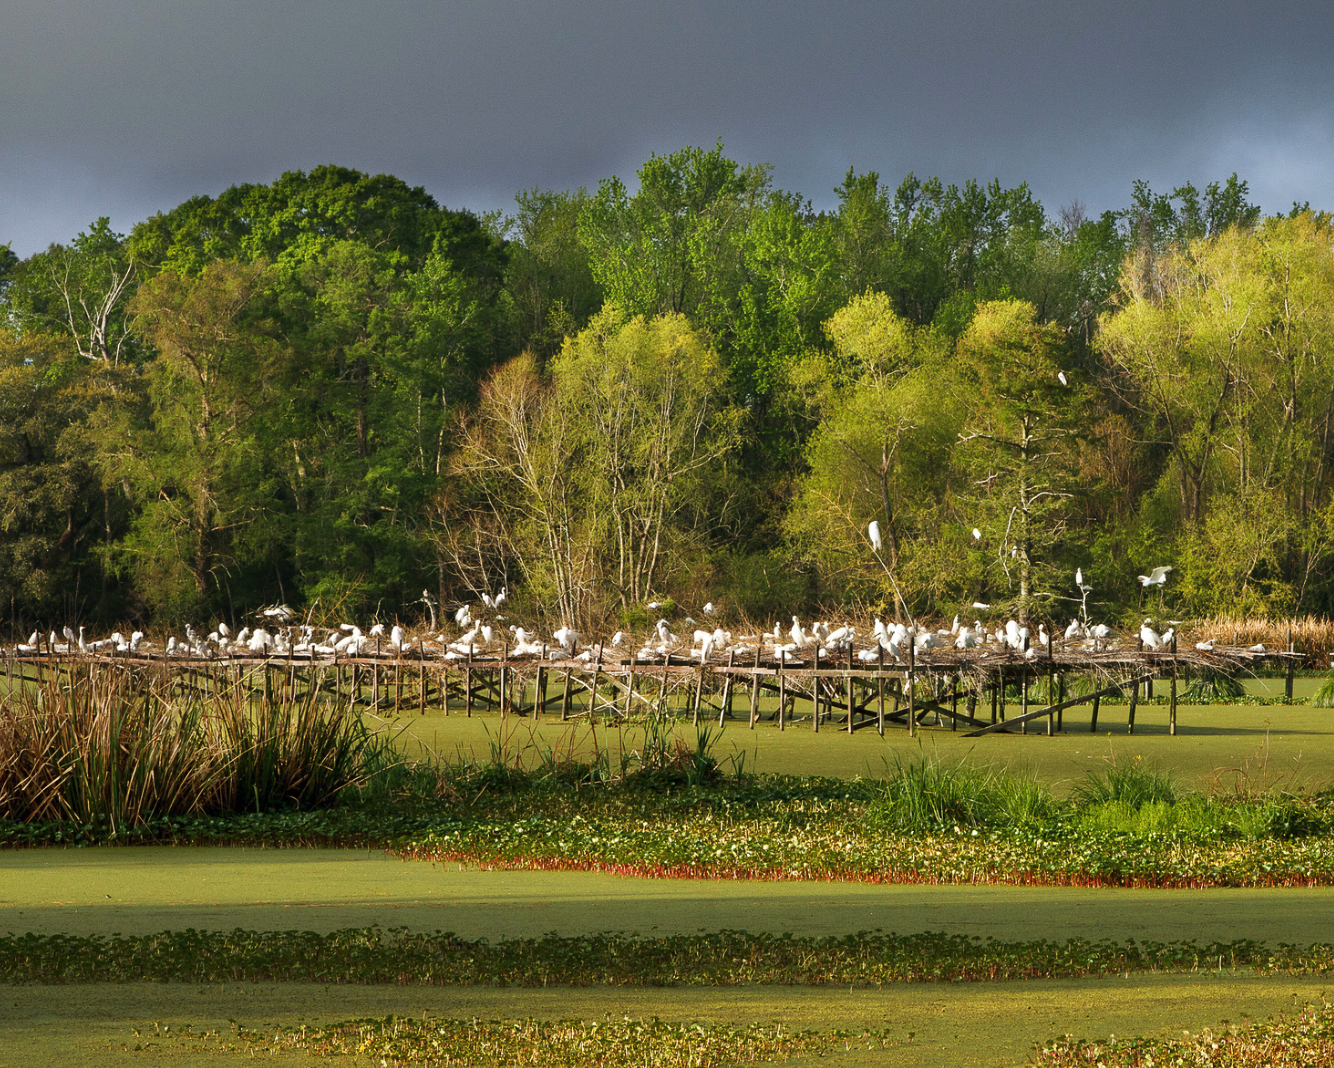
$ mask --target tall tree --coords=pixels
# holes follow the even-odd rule
[[[1043,600],[1068,584],[1059,567],[1062,546],[1074,509],[1070,506],[1079,488],[1077,434],[1087,426],[1085,390],[1064,376],[1062,332],[1037,321],[1034,306],[1022,301],[996,301],[980,305],[958,344],[958,370],[962,392],[957,400],[966,413],[960,435],[960,457],[973,485],[965,497],[970,517],[994,549],[996,566],[1005,576],[1005,588],[1021,618],[1027,618]]]

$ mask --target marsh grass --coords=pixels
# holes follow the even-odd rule
[[[187,690],[164,672],[100,666],[49,673],[40,681],[21,687],[7,698],[0,722],[0,816],[25,822],[62,821],[108,826],[111,836],[156,817],[203,812],[256,811],[289,806],[310,808],[332,803],[344,791],[385,770],[397,760],[385,737],[367,728],[359,716],[312,690],[304,694],[260,692],[239,684]]]
[[[1330,674],[1320,685],[1312,697],[1310,702],[1314,708],[1334,708],[1334,674]]]
[[[884,799],[870,809],[869,816],[872,826],[899,833],[928,833],[957,828],[1030,825],[1049,817],[1054,803],[1049,789],[1030,775],[979,767],[960,761],[946,761],[934,756],[922,756],[908,761],[897,756],[884,781]]]
[[[1198,704],[1217,703],[1231,703],[1247,696],[1245,688],[1237,678],[1223,672],[1204,670],[1196,674],[1179,694],[1179,700],[1188,703]]]

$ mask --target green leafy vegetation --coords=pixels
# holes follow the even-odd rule
[[[1034,1061],[1045,1068],[1148,1068],[1152,1066],[1228,1066],[1234,1068],[1297,1068],[1330,1063],[1334,1056],[1334,1011],[1327,1000],[1318,1005],[1307,1004],[1293,1015],[1281,1014],[1266,1021],[1175,1039],[1138,1038],[1094,1041],[1069,1037],[1040,1045]]]
[[[538,1063],[564,1068],[639,1068],[646,1065],[663,1068],[783,1061],[802,1054],[819,1055],[835,1047],[884,1049],[900,1041],[887,1030],[833,1031],[790,1030],[778,1024],[738,1026],[706,1023],[681,1023],[610,1016],[595,1020],[497,1020],[391,1017],[259,1030],[234,1024],[230,1033],[158,1026],[134,1032],[135,1044],[123,1043],[123,1050],[162,1051],[185,1048],[203,1052],[228,1051],[255,1057],[304,1050],[315,1056],[350,1056],[378,1058],[381,1066],[417,1065],[498,1068]]]
[[[590,632],[714,601],[724,621],[898,607],[888,577],[864,546],[867,523],[877,520],[911,615],[966,613],[976,600],[1063,624],[1079,610],[1122,625],[1144,615],[1329,615],[1334,599],[1328,364],[1308,357],[1330,347],[1331,219],[1317,210],[1263,219],[1238,178],[1159,193],[1137,182],[1123,209],[1088,219],[1076,205],[1052,214],[1026,186],[848,172],[836,184],[837,207],[817,213],[800,193],[776,188],[769,167],[730,160],[721,144],[650,156],[631,181],[609,175],[592,191],[521,191],[511,213],[477,218],[395,178],[327,165],[170,206],[120,235],[102,218],[68,241],[7,265],[0,300],[0,583],[13,633],[72,622],[162,628],[224,616],[239,629],[261,605],[288,602],[315,623],[423,614],[507,585],[515,618],[536,630],[569,623]],[[1172,580],[1145,603],[1134,573],[1171,565]],[[1079,567],[1093,595],[1088,603],[1070,581]]]
[[[146,981],[194,983],[259,981],[487,986],[730,986],[746,984],[874,987],[895,982],[947,982],[1086,977],[1131,972],[1188,972],[1219,969],[1254,969],[1263,973],[1327,975],[1334,971],[1334,946],[1270,946],[1250,940],[1205,943],[1090,940],[1008,942],[935,932],[907,935],[866,932],[840,937],[804,937],[727,930],[703,934],[648,937],[618,934],[470,942],[449,934],[372,927],[331,932],[179,931],[142,936],[8,935],[0,938],[0,983],[57,983]]]
[[[1089,775],[1070,800],[1057,800],[1033,778],[926,760],[902,763],[885,781],[720,776],[704,738],[696,745],[664,750],[664,761],[611,777],[603,766],[561,760],[531,769],[503,762],[442,766],[390,764],[338,807],[300,811],[207,813],[160,816],[115,829],[100,821],[0,822],[0,844],[12,846],[105,841],[379,846],[412,858],[538,870],[594,870],[650,877],[792,879],[1161,887],[1328,885],[1334,883],[1334,799],[1326,794],[1201,795],[1179,792],[1164,774],[1134,764]]]

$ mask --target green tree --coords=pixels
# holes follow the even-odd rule
[[[547,358],[557,352],[567,336],[574,335],[603,304],[602,288],[593,277],[589,254],[579,236],[579,219],[590,199],[583,187],[570,194],[533,189],[516,195],[517,211],[504,219],[501,232],[511,241],[504,283],[518,321],[518,344]]]
[[[959,342],[957,366],[961,388],[956,401],[965,413],[959,444],[960,460],[972,486],[959,503],[994,549],[996,565],[1006,576],[1006,588],[1021,619],[1028,619],[1040,601],[1069,586],[1061,566],[1061,555],[1079,488],[1077,434],[1088,425],[1086,390],[1068,380],[1063,384],[1063,334],[1052,326],[1039,323],[1031,303],[1010,300],[981,304]]]
[[[868,292],[838,311],[825,325],[833,350],[828,356],[812,354],[798,372],[819,423],[805,448],[809,471],[802,477],[784,527],[799,555],[817,566],[826,587],[851,580],[881,584],[885,580],[868,547],[865,531],[872,520],[879,522],[885,543],[884,560],[898,576],[906,560],[939,531],[941,501],[947,493],[950,450],[958,430],[957,415],[940,401],[951,375],[948,344],[932,330],[916,326],[894,313],[888,295]],[[905,596],[926,604],[939,591],[923,587],[905,591]],[[885,600],[897,607],[892,590],[882,590]]]
[[[236,535],[267,510],[270,494],[256,441],[257,419],[270,397],[267,371],[281,347],[266,331],[260,304],[265,291],[266,265],[218,261],[192,277],[165,270],[139,288],[129,307],[136,329],[152,342],[158,354],[146,369],[148,412],[104,411],[100,428],[107,438],[99,463],[106,480],[130,485],[141,508],[122,550],[145,598],[155,607],[180,616],[209,605],[221,592],[240,543]]]
[[[102,217],[67,246],[57,244],[10,267],[4,297],[22,328],[37,331],[55,330],[69,333],[80,355],[87,359],[118,363],[130,354],[131,337],[127,331],[125,304],[138,282],[137,264],[122,235],[112,232],[108,218]]]

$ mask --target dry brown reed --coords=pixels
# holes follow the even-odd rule
[[[1215,639],[1220,646],[1245,647],[1262,644],[1270,651],[1286,651],[1290,639],[1296,652],[1304,655],[1302,664],[1305,668],[1321,670],[1328,668],[1334,655],[1334,621],[1314,616],[1272,619],[1223,615],[1192,622],[1181,629],[1183,640],[1194,642]]]

